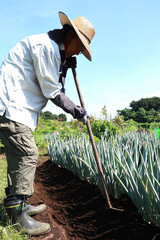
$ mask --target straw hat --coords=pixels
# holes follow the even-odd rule
[[[87,59],[91,61],[92,60],[91,51],[89,45],[95,34],[95,30],[93,26],[89,21],[89,20],[84,17],[81,16],[72,21],[62,12],[59,12],[59,16],[62,26],[64,26],[66,24],[73,27],[78,36],[82,43],[85,48],[86,49],[82,52]]]

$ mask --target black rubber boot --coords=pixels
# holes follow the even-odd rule
[[[5,188],[5,192],[7,197],[9,197],[13,194],[11,194],[12,188],[9,186]]]
[[[26,199],[27,206],[28,204],[26,211],[28,216],[29,215],[36,215],[44,211],[45,209],[46,211],[47,206],[44,204],[39,205],[37,206],[33,206],[29,204],[27,200]],[[7,197],[11,197],[12,195],[11,193],[12,189],[11,187],[7,187],[6,186],[5,191]]]
[[[50,230],[50,225],[46,223],[43,223],[36,221],[27,214],[27,209],[28,205],[25,201],[24,197],[22,196],[18,196],[14,197],[8,197],[4,199],[4,206],[8,215],[10,219],[12,224],[18,223],[18,224],[23,231],[27,234],[31,236],[33,236],[45,234],[49,232]]]

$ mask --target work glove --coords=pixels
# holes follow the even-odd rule
[[[77,62],[76,57],[68,57],[70,58],[66,58],[65,66],[68,68],[76,68],[77,66]]]
[[[86,111],[84,111],[84,113],[82,117],[77,119],[78,121],[83,123],[85,125],[87,123],[87,119],[89,119],[90,118]]]

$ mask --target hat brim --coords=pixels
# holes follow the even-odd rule
[[[92,59],[91,51],[89,45],[89,43],[87,39],[78,29],[73,22],[73,20],[72,22],[68,16],[67,18],[67,15],[62,12],[59,12],[59,15],[60,21],[63,27],[66,24],[73,27],[81,42],[85,49],[86,50],[82,51],[83,55],[89,60],[91,61]]]

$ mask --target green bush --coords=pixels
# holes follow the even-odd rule
[[[150,128],[150,124],[146,122],[144,123],[139,123],[138,126],[139,128],[143,128],[148,129]]]
[[[93,134],[98,138],[101,139],[101,134],[102,136],[105,132],[106,134],[107,140],[111,135],[115,135],[118,131],[118,127],[114,125],[114,123],[110,121],[104,120],[106,121],[99,120],[95,120],[92,124],[91,126]]]
[[[132,132],[133,131],[134,132],[138,130],[138,123],[133,120],[134,119],[130,119],[128,120],[124,123],[124,127],[125,131],[129,131]]]
[[[156,128],[160,128],[160,122],[153,122],[151,123],[150,124],[150,130],[155,130]]]
[[[38,124],[36,128],[35,132],[33,132],[33,134],[35,141],[36,144],[39,152],[39,155],[45,154],[47,151],[47,144],[45,140],[45,134],[48,133],[54,133],[52,132],[56,131],[58,123],[57,125],[57,123],[58,121],[50,119],[46,120],[43,119],[43,117],[39,117]]]

